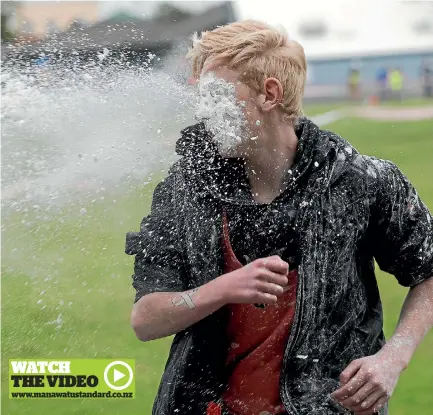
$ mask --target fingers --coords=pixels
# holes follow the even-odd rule
[[[374,388],[372,384],[370,383],[366,383],[351,397],[343,400],[341,403],[344,407],[351,409],[355,408],[364,409],[360,407],[361,403],[371,394]]]
[[[259,277],[261,281],[277,285],[283,288],[287,287],[288,283],[288,278],[286,275],[278,274],[279,273],[272,272],[266,269],[261,269],[260,272]]]
[[[376,390],[368,396],[356,409],[360,412],[372,409],[379,400],[386,397],[386,395],[383,391],[379,390]]]
[[[284,293],[284,287],[278,284],[271,283],[263,281],[258,281],[256,287],[260,292],[265,293],[271,294],[278,297],[279,296]]]
[[[355,360],[344,370],[340,376],[340,379],[343,386],[332,394],[331,396],[335,399],[340,402],[352,397],[366,384],[367,380],[366,375],[360,369],[362,362]]]
[[[372,415],[376,413],[379,409],[383,407],[388,400],[388,397],[382,393],[377,391],[372,394],[363,402],[361,406],[365,403],[365,406],[361,407],[363,408],[354,410],[355,415]],[[371,405],[370,402],[374,402]]]
[[[254,303],[263,304],[267,304],[271,305],[272,304],[276,304],[278,300],[278,297],[275,295],[269,293],[263,292],[259,292],[258,294],[257,292],[253,301]]]
[[[362,365],[362,361],[359,359],[352,361],[340,375],[340,381],[341,385],[346,385],[349,381],[349,380],[355,376],[355,375],[360,369]]]
[[[261,267],[265,268],[272,272],[286,276],[288,273],[289,267],[288,263],[284,261],[278,256],[270,256],[272,257],[263,258],[256,261],[258,266]]]

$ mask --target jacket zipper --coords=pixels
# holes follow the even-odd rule
[[[285,407],[287,411],[293,415],[295,415],[298,413],[294,406],[292,405],[289,394],[286,387],[286,383],[283,374],[285,370],[289,357],[293,350],[293,348],[299,336],[302,317],[303,298],[304,284],[304,279],[302,276],[302,272],[298,272],[298,276],[299,280],[298,283],[299,291],[297,295],[296,307],[293,327],[295,328],[291,333],[289,340],[284,353],[282,367],[279,384],[280,390],[280,396]]]

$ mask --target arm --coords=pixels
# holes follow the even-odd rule
[[[401,285],[410,288],[402,309],[399,322],[394,334],[380,351],[374,355],[355,360],[340,375],[341,387],[333,395],[342,405],[358,415],[371,415],[386,403],[393,391],[402,372],[407,366],[417,347],[433,324],[433,249],[433,219],[428,209],[421,201],[415,189],[397,167],[389,162],[379,161],[377,171],[378,178],[373,187],[377,191],[372,209],[371,223],[372,231],[371,243],[374,256],[381,269],[395,276]]]
[[[383,181],[379,195],[381,202],[378,207],[376,216],[377,221],[382,223],[378,227],[378,244],[375,248],[376,252],[376,257],[382,269],[395,275],[401,285],[410,287],[402,308],[397,328],[380,353],[383,356],[395,356],[394,363],[403,370],[407,367],[416,349],[433,325],[433,235],[433,218],[428,208],[421,200],[415,188],[395,165],[389,164],[388,173]]]
[[[196,289],[183,292],[164,292],[152,293],[143,297],[134,305],[131,317],[131,323],[138,339],[142,341],[147,341],[172,335],[190,326],[206,317],[225,305],[224,295],[220,290],[216,289],[217,281],[214,280]]]
[[[140,226],[140,232],[129,232],[126,237],[126,254],[135,255],[133,285],[136,291],[135,301],[131,316],[131,324],[138,338],[144,341],[170,334],[186,326],[189,321],[184,318],[192,315],[184,311],[194,311],[194,316],[198,310],[199,316],[204,317],[206,312],[210,313],[215,302],[205,296],[203,301],[202,293],[187,291],[189,285],[182,253],[182,241],[179,229],[178,216],[180,211],[176,205],[176,198],[177,186],[175,173],[171,172],[168,177],[156,186],[153,196],[150,214],[143,219]],[[192,310],[179,303],[183,292],[197,303],[197,309]],[[180,323],[176,323],[171,327],[174,318],[179,316],[179,311],[183,311]],[[177,297],[179,305],[175,306],[172,300]],[[156,326],[162,326],[167,327],[161,331]]]
[[[393,335],[382,349],[382,353],[396,356],[396,362],[401,365],[402,369],[406,368],[416,349],[427,333],[433,326],[433,279],[432,277],[411,288],[410,289],[403,305],[398,325]]]
[[[406,368],[416,349],[426,334],[433,326],[433,278],[430,278],[411,288],[406,298],[401,312],[400,319],[394,334],[385,345],[377,354],[353,361],[342,373],[340,377],[342,387],[332,395],[344,406],[351,410],[357,415],[372,415],[389,400],[401,374]]]
[[[135,304],[132,314],[132,325],[137,336],[141,341],[146,341],[164,337],[174,334],[186,328],[203,319],[224,305],[231,303],[244,303],[275,304],[278,296],[282,294],[288,282],[288,264],[276,256],[259,259],[235,271],[220,276],[196,289],[176,293],[168,292],[162,292],[145,295]]]

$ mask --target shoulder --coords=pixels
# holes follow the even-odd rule
[[[167,176],[160,181],[155,187],[153,194],[153,204],[164,205],[168,206],[174,203],[177,198],[177,195],[181,192],[183,187],[182,182],[182,175],[177,162],[170,167]]]
[[[396,164],[389,160],[377,158],[372,156],[360,155],[353,160],[353,168],[352,168],[354,184],[358,184],[363,183],[370,200],[375,205],[391,205],[398,202],[402,202],[406,197],[418,197],[415,189],[409,180]]]
[[[353,188],[353,191],[359,195],[361,193],[373,196],[393,188],[403,186],[407,181],[406,177],[392,161],[361,153],[348,142],[339,136],[331,133],[328,137],[333,143],[334,148],[336,152],[332,173],[331,183],[342,183],[346,186]]]
[[[379,165],[385,161],[361,153],[348,141],[339,135],[331,131],[325,130],[319,130],[319,144],[320,152],[327,158],[330,165],[330,174],[329,183],[334,184],[343,182],[347,184],[351,183],[358,184],[372,182],[378,174]]]
[[[173,164],[169,168],[167,176],[165,177],[156,185],[155,190],[161,192],[167,191],[171,191],[178,185],[180,180],[182,176],[182,172],[178,161]]]
[[[386,185],[398,184],[398,182],[407,181],[406,177],[395,163],[389,160],[378,158],[373,156],[361,155],[361,154],[353,161],[353,170],[364,176],[374,185],[379,187]]]
[[[352,148],[354,151],[353,156],[349,161],[349,171],[354,180],[363,180],[373,185],[378,185],[397,176],[404,177],[400,170],[392,161],[371,156],[359,153]]]

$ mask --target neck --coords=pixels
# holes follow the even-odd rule
[[[288,176],[287,172],[293,165],[297,149],[298,139],[295,133],[293,126],[285,123],[280,127],[269,132],[262,132],[260,142],[265,143],[246,158],[246,170],[249,180],[253,197],[257,201],[263,203],[269,203],[284,191],[288,183]]]

